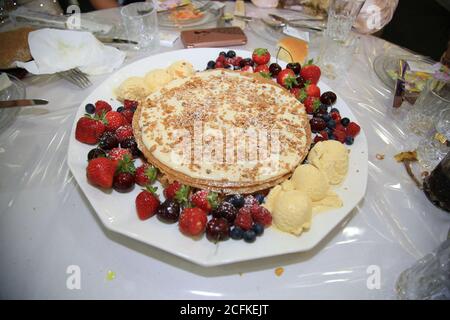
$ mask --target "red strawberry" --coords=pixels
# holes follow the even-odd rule
[[[309,84],[305,87],[305,91],[307,95],[307,96],[311,96],[315,97],[320,98],[320,88],[316,85],[312,83],[310,84]]]
[[[290,92],[298,99],[300,99],[301,95],[301,91],[300,88],[294,88],[290,89]]]
[[[176,193],[181,187],[182,186],[178,181],[174,181],[174,182],[170,184],[164,189],[163,193],[166,199],[172,199],[175,197]]]
[[[348,136],[354,137],[359,134],[360,130],[360,126],[356,123],[354,122],[350,122],[346,129],[346,132]]]
[[[297,83],[295,73],[290,69],[282,69],[284,70],[280,71],[277,77],[277,83],[284,87],[288,89],[290,89],[296,85]]]
[[[159,198],[155,194],[156,188],[152,187],[148,187],[148,188],[139,193],[135,201],[136,206],[137,214],[140,220],[144,220],[148,219],[153,216],[156,212],[160,204]]]
[[[87,168],[87,178],[90,183],[97,186],[104,188],[111,188],[113,183],[113,179],[116,169],[116,163],[108,158],[101,157],[99,158],[95,158],[89,161]]]
[[[334,130],[333,133],[337,141],[342,142],[340,143],[344,143],[345,142],[346,134],[344,131],[336,130]]]
[[[252,59],[256,64],[260,65],[267,64],[270,60],[270,54],[267,49],[263,48],[258,48],[254,50],[252,55]]]
[[[314,144],[315,143],[326,140],[325,138],[319,135],[316,135],[313,140]]]
[[[181,184],[177,181],[174,181],[174,182],[170,184],[165,188],[163,193],[167,200],[168,199],[173,199],[180,203],[181,204],[187,204],[188,200],[188,195],[190,190],[189,187]]]
[[[95,114],[100,116],[112,110],[112,109],[111,105],[107,102],[102,100],[98,100],[95,104]]]
[[[245,65],[241,70],[243,72],[248,72],[253,73],[254,71],[253,67],[249,65]],[[216,67],[217,69],[217,64]]]
[[[223,68],[224,68],[224,62],[217,60],[216,59],[216,63],[215,67],[216,69]]]
[[[324,138],[324,140],[328,140],[329,139],[328,132],[324,130],[319,132],[320,136]]]
[[[207,190],[201,190],[194,193],[191,197],[191,201],[195,206],[200,208],[207,212],[210,212],[211,210],[216,208],[218,204],[218,194],[214,192],[211,192]]]
[[[310,81],[310,83],[315,84],[317,84],[319,80],[321,75],[321,71],[319,67],[318,66],[313,64],[313,60],[309,60],[306,65],[303,66],[300,72],[300,76],[306,81]]]
[[[254,70],[254,72],[259,72],[270,73],[269,68],[266,64],[261,64],[263,65],[257,65]]]
[[[127,124],[132,124],[134,113],[131,109],[126,109],[121,112],[122,115],[125,119]]]
[[[238,213],[235,219],[234,224],[234,225],[239,227],[244,230],[250,230],[253,224],[253,221],[252,216],[249,209],[247,208],[241,208]]]
[[[126,124],[128,125],[124,125],[118,128],[115,133],[119,142],[121,142],[126,139],[132,137],[133,137],[133,130],[131,126],[131,125]]]
[[[106,125],[106,130],[114,132],[115,131],[120,127],[125,124],[126,124],[126,121],[122,115],[122,114],[116,111],[110,111],[105,114]]]
[[[304,102],[303,103],[305,107],[305,109],[308,114],[312,114],[318,109],[320,105],[320,101],[317,97],[309,96],[304,100]]]
[[[234,66],[240,66],[241,59],[242,61],[243,59],[243,58],[239,56],[238,56],[234,58]]]
[[[156,168],[145,163],[137,168],[135,174],[135,180],[137,184],[141,186],[145,186],[150,184],[154,181],[155,181],[157,174],[157,170]]]
[[[125,156],[128,156],[131,160],[132,156],[131,152],[127,149],[117,147],[112,149],[108,152],[108,158],[115,161],[123,160]]]
[[[79,142],[90,144],[94,144],[98,143],[100,138],[104,132],[106,128],[102,121],[92,117],[88,116],[84,116],[78,120],[75,133],[75,137]]]
[[[340,123],[341,117],[339,112],[332,111],[331,113],[330,111],[330,117],[334,120],[335,120],[338,125],[339,121]]]
[[[185,208],[182,212],[179,221],[179,228],[181,232],[189,236],[197,236],[201,234],[205,231],[207,222],[207,215],[205,211],[200,208]]]
[[[259,205],[254,205],[251,209],[251,215],[254,222],[259,223],[266,227],[270,226],[272,222],[272,218],[271,214],[268,209]]]
[[[124,108],[127,109],[132,109],[137,108],[138,105],[138,101],[130,100],[125,99],[124,102]]]
[[[340,123],[339,122],[336,124],[336,128],[335,126],[334,130],[339,131],[346,132],[346,128]]]

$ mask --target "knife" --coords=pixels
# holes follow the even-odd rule
[[[409,66],[406,60],[400,59],[399,58],[398,67],[398,76],[396,81],[395,92],[393,102],[393,106],[394,108],[398,108],[401,106],[404,99],[405,93],[405,73]]]
[[[297,28],[301,28],[313,30],[318,31],[323,31],[323,28],[311,26],[309,25],[295,23],[283,17],[279,16],[275,14],[269,14],[269,16],[273,19],[281,22],[287,25]]]
[[[16,100],[0,101],[0,108],[5,108],[20,107],[38,105],[44,105],[48,104],[48,100],[38,99],[19,99],[21,100]]]

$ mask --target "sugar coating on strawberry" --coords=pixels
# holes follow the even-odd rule
[[[178,181],[174,181],[174,182],[168,185],[167,186],[164,190],[163,192],[166,199],[172,199],[175,197],[176,193],[181,187],[182,186]]]
[[[186,208],[183,210],[179,219],[179,228],[181,232],[189,236],[198,236],[204,232],[206,228],[207,220],[207,213],[201,208],[196,207],[194,208]]]
[[[245,231],[250,230],[253,224],[253,219],[250,210],[247,208],[241,208],[236,216],[234,223],[234,225],[240,228]]]
[[[125,118],[126,122],[126,123],[131,124],[133,120],[134,112],[130,109],[127,109],[123,110],[121,114]]]
[[[127,109],[134,109],[138,107],[138,101],[131,100],[125,99],[124,102],[124,108]]]
[[[112,109],[111,105],[107,102],[102,100],[98,100],[95,104],[95,114],[100,116],[101,115],[105,114],[110,111],[112,110]]]
[[[360,126],[356,123],[354,122],[350,122],[347,127],[346,130],[347,135],[354,137],[359,134],[360,130]]]
[[[83,143],[90,144],[94,144],[98,143],[100,139],[106,128],[102,121],[92,117],[88,116],[84,116],[78,120],[76,127],[75,134],[75,138],[79,141]]]
[[[130,158],[132,158],[132,156],[131,152],[127,149],[117,147],[112,149],[108,152],[108,158],[112,160],[118,161],[119,160],[124,160],[125,156],[127,156]]]
[[[272,222],[272,216],[269,210],[266,208],[262,206],[258,205],[255,205],[251,207],[251,214],[254,222],[257,223],[261,224],[265,227],[271,226]]]
[[[214,209],[218,206],[218,195],[217,193],[206,190],[200,190],[191,195],[191,201],[195,206],[200,208],[208,212]]]
[[[117,167],[115,162],[107,158],[102,157],[98,158],[95,158],[89,161],[87,168],[87,177],[89,182],[94,185],[99,187],[108,189],[112,187],[114,175]]]
[[[106,126],[106,130],[109,131],[115,132],[118,128],[126,124],[126,121],[122,115],[122,114],[116,111],[108,111],[105,116]]]
[[[314,65],[313,60],[309,60],[301,69],[300,74],[302,78],[306,81],[310,81],[310,83],[315,84],[317,84],[319,80],[321,75],[321,71],[319,67],[316,65]]]
[[[160,202],[156,194],[156,188],[152,187],[148,187],[148,188],[139,193],[135,201],[136,208],[138,216],[140,220],[144,220],[148,219],[153,216],[156,212],[160,204]]]
[[[116,130],[116,132],[115,132],[119,142],[121,142],[126,139],[132,137],[133,137],[133,129],[131,125],[127,124],[125,125],[123,125]]]
[[[138,185],[142,186],[146,186],[152,183],[156,180],[157,173],[157,169],[154,167],[146,163],[144,163],[136,169],[135,176],[135,180]]]

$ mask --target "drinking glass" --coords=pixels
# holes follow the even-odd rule
[[[332,79],[340,74],[344,74],[350,66],[352,58],[357,42],[358,38],[350,34],[351,28],[364,2],[363,0],[331,0],[328,13],[328,18],[327,27],[321,39],[320,50],[317,63],[321,68],[324,75]]]
[[[450,83],[441,81],[434,79],[430,79],[420,94],[413,107],[407,114],[405,119],[406,123],[406,129],[418,136],[422,137],[432,129],[437,120],[439,113],[443,110],[450,107]]]
[[[429,170],[433,170],[440,161],[444,158],[446,154],[450,152],[450,108],[441,111],[438,115],[436,124],[419,143],[417,151],[418,160],[425,169]]]
[[[139,3],[134,3],[124,6],[121,10],[122,19],[124,24],[128,40],[135,41],[138,43],[133,47],[138,50],[142,50],[151,51],[159,47],[159,33],[157,19],[157,10],[153,2],[137,2]]]

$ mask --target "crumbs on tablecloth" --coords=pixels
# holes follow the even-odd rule
[[[421,172],[422,179],[423,178],[424,178],[428,176],[429,174],[429,172],[428,171],[425,171]]]
[[[114,272],[110,270],[107,272],[106,279],[110,281],[114,280],[116,276],[115,272]]]
[[[417,161],[417,156],[416,151],[407,151],[405,152],[401,152],[395,155],[394,157],[397,162],[412,161]]]
[[[376,159],[380,160],[384,160],[385,155],[383,154],[376,154]]]
[[[277,268],[276,268],[274,272],[275,272],[276,276],[280,276],[284,273],[284,269],[283,267],[279,267]]]

